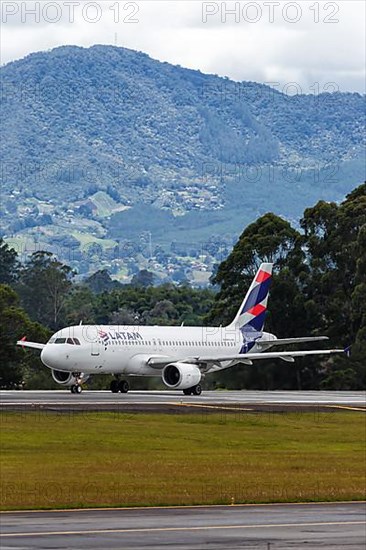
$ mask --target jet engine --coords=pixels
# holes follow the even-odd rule
[[[62,385],[66,386],[70,386],[86,382],[89,376],[82,373],[76,377],[74,373],[56,370],[52,369],[52,376],[55,382]]]
[[[168,388],[180,389],[184,390],[198,385],[201,379],[201,373],[199,369],[196,365],[187,363],[175,362],[177,363],[172,363],[166,366],[163,371],[162,376],[163,381]]]

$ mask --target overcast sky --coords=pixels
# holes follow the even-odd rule
[[[365,92],[365,2],[361,0],[340,0],[336,2],[308,0],[287,1],[203,2],[198,0],[160,1],[149,0],[132,2],[109,0],[1,1],[1,64],[23,57],[29,53],[68,44],[86,46],[97,44],[114,44],[146,52],[153,58],[210,73],[214,73],[234,79],[271,83],[284,91],[293,93],[296,88],[288,83],[296,82],[298,91],[305,93],[336,89]]]

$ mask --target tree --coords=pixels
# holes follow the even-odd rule
[[[66,298],[72,286],[71,280],[74,274],[70,267],[58,261],[53,254],[49,252],[40,251],[32,254],[28,262],[20,271],[18,290],[21,298],[21,303],[32,319],[41,323],[56,331],[63,325],[63,317]]]
[[[307,258],[311,273],[311,283],[308,288],[308,294],[318,313],[318,326],[338,344],[345,346],[352,344],[352,353],[350,358],[338,357],[324,362],[324,374],[321,386],[330,389],[363,389],[366,384],[366,370],[364,360],[366,348],[366,184],[362,184],[347,196],[345,200],[339,205],[320,202],[312,208],[305,211],[301,224],[304,229],[307,246]]]
[[[339,206],[334,203],[319,202],[312,208],[306,209],[301,224],[304,230],[307,253],[307,260],[310,268],[311,280],[307,290],[308,299],[313,301],[318,311],[318,320],[323,330],[345,346],[356,340],[358,331],[362,325],[365,314],[365,302],[354,297],[361,293],[366,280],[365,270],[366,264],[366,183],[354,190]]]
[[[20,386],[24,381],[27,371],[41,368],[39,353],[29,352],[24,352],[21,348],[16,346],[16,341],[26,335],[27,339],[42,342],[47,341],[49,334],[46,329],[38,324],[31,322],[27,315],[19,305],[19,299],[15,291],[7,285],[0,285],[0,343],[1,351],[0,374],[0,388],[5,389],[11,389]]]
[[[152,286],[154,282],[155,277],[154,274],[147,270],[143,269],[133,276],[132,280],[131,281],[131,285],[139,287],[145,287]]]
[[[8,246],[9,245],[0,237],[0,284],[10,284],[14,282],[16,278],[19,265],[16,251]]]
[[[103,269],[98,271],[85,279],[84,284],[90,288],[94,293],[100,293],[104,291],[109,291],[116,288],[120,287],[122,285],[117,281],[112,279],[107,269]]]
[[[64,309],[65,322],[68,326],[72,325],[76,325],[81,322],[84,324],[95,324],[96,322],[95,304],[96,300],[96,295],[87,286],[81,285],[73,285],[65,298]]]

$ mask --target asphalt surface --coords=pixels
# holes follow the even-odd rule
[[[232,550],[236,549],[275,550],[303,549],[312,550],[330,549],[335,550],[364,550],[366,542],[366,504],[356,503],[230,506],[146,509],[122,509],[46,512],[1,513],[1,549],[27,549],[64,548],[76,550],[83,549],[143,549],[160,550],[164,549],[187,550],[207,549],[214,550]]]
[[[329,410],[341,410],[346,409],[366,411],[366,392],[316,391],[206,391],[200,396],[184,396],[182,392],[164,391],[131,391],[127,394],[114,394],[108,391],[83,391],[81,395],[71,393],[66,389],[51,391],[0,391],[0,410],[30,410],[39,409],[63,411],[76,410],[84,411],[91,410],[101,410],[142,412],[191,412],[196,410],[215,411],[221,410],[230,411],[266,411]]]

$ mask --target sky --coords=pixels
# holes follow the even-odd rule
[[[69,0],[13,1],[1,0],[1,64],[24,57],[32,52],[48,50],[61,45],[90,46],[96,44],[117,45],[145,52],[156,59],[241,81],[248,80],[269,84],[286,93],[316,93],[335,90],[365,92],[365,9],[366,3],[362,0],[317,1],[313,0],[283,1],[270,0],[234,2],[189,0],[141,1],[95,0]]]

